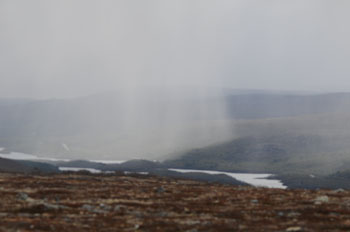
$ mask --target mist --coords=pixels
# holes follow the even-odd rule
[[[350,91],[350,84],[347,80],[350,71],[348,63],[350,56],[349,44],[350,30],[347,25],[350,2],[346,1],[279,1],[275,0],[261,1],[254,0],[220,1],[199,0],[191,1],[143,1],[139,0],[117,1],[68,0],[58,1],[39,0],[29,1],[2,0],[0,4],[0,98],[37,99],[34,109],[43,109],[43,105],[55,102],[51,108],[26,114],[32,115],[31,126],[25,123],[16,135],[22,134],[31,135],[35,145],[28,149],[35,153],[51,153],[56,156],[63,155],[78,158],[95,158],[99,155],[107,159],[150,158],[174,154],[195,148],[227,141],[236,136],[235,124],[230,115],[232,108],[228,109],[227,94],[232,89],[256,89],[286,91],[329,92]],[[50,145],[53,149],[42,149],[42,143]],[[20,118],[22,110],[10,117]],[[23,123],[18,119],[17,125]]]
[[[107,1],[97,2],[92,0],[60,1],[20,1],[2,0],[0,4],[0,69],[1,81],[0,92],[2,97],[15,97],[56,98],[82,96],[128,86],[147,85],[163,87],[183,86],[226,87],[234,88],[318,91],[348,91],[350,87],[346,80],[350,70],[346,62],[349,57],[349,44],[350,30],[347,25],[349,2],[340,0],[332,2],[326,1],[284,1],[269,0],[263,2],[255,0],[243,1],[173,1]]]
[[[32,124],[17,122],[18,136],[31,135],[33,140],[29,150],[33,153],[42,155],[47,154],[72,158],[100,158],[111,159],[156,158],[231,139],[233,132],[232,123],[227,121],[225,104],[222,91],[220,68],[224,47],[217,49],[215,36],[211,33],[220,18],[214,19],[213,24],[203,29],[197,28],[206,15],[193,16],[198,4],[182,2],[177,3],[154,1],[148,3],[141,1],[106,1],[99,3],[92,1],[67,1],[57,2],[51,1],[19,2],[1,1],[1,30],[5,36],[1,39],[2,59],[2,97],[39,99],[43,101],[35,103],[40,110],[34,113],[27,109],[27,120]],[[56,102],[52,98],[65,100]],[[66,104],[74,107],[60,106]]]

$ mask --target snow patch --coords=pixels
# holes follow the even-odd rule
[[[28,154],[17,152],[12,152],[8,154],[0,154],[0,157],[3,158],[15,160],[22,160],[39,161],[71,161],[68,159],[60,159],[44,157],[39,157],[35,155]]]
[[[107,164],[120,164],[125,162],[127,161],[115,160],[90,160],[88,161],[93,162]]]
[[[0,153],[0,158],[3,158],[15,160],[21,160],[40,161],[62,161],[66,162],[73,161],[70,159],[63,159],[44,157],[40,157],[35,155],[18,152],[13,152],[6,154],[2,154]],[[120,164],[126,162],[125,160],[89,160],[87,161],[93,162],[107,164]],[[67,148],[66,150],[68,151],[67,149],[71,149],[65,144],[62,144],[62,146]],[[4,150],[6,149],[4,148],[0,148],[0,152]]]
[[[124,172],[125,175],[132,174],[148,175],[149,175],[149,172],[136,172],[124,171]]]
[[[220,174],[224,174],[238,180],[249,184],[255,186],[259,187],[276,188],[285,189],[288,187],[284,185],[283,185],[280,180],[269,179],[265,179],[274,175],[270,174],[257,174],[235,173],[216,171],[202,170],[182,169],[169,169],[169,170],[178,172],[183,173],[203,173],[215,175]]]
[[[71,167],[59,167],[59,170],[62,171],[71,171],[75,172],[82,171],[88,171],[92,173],[102,173],[102,171],[97,169],[91,168],[87,168]]]

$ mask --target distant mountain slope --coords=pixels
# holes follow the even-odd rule
[[[168,160],[164,163],[169,167],[178,168],[217,170],[239,172],[278,173],[303,174],[307,175],[311,174],[328,175],[337,171],[346,170],[346,164],[350,164],[350,113],[333,113],[327,114],[313,115],[294,117],[262,119],[258,120],[244,120],[236,122],[235,126],[235,130],[237,134],[236,138],[227,142],[202,148],[194,149],[179,156]]]
[[[20,98],[0,98],[0,107],[14,105],[23,104],[25,104],[36,101],[32,99]]]
[[[227,98],[228,109],[230,117],[241,119],[256,119],[276,117],[285,117],[306,115],[323,113],[346,112],[350,112],[350,93],[333,93],[329,94],[307,95],[276,94],[254,93],[252,94],[248,94],[232,95]]]
[[[0,172],[15,172],[28,173],[32,171],[32,168],[29,167],[18,162],[12,160],[0,158]]]
[[[13,135],[22,136],[53,136],[57,135],[68,136],[84,133],[91,131],[112,131],[117,130],[120,126],[117,120],[121,120],[122,104],[123,99],[117,94],[104,94],[68,100],[60,100],[20,101],[22,104],[2,104],[0,99],[0,136],[9,136]],[[272,94],[256,94],[236,94],[227,96],[226,101],[228,113],[227,118],[250,119],[254,119],[276,117],[283,117],[336,112],[350,112],[350,93],[342,93],[315,95],[294,95]],[[154,107],[150,116],[161,119],[165,106],[169,102],[165,99],[161,101],[155,96],[148,96],[147,102],[151,102]],[[193,118],[195,121],[201,112],[198,108],[198,101],[194,101],[188,105],[193,109]],[[213,101],[214,99],[204,99],[204,101]]]
[[[22,173],[35,173],[33,172],[39,173],[37,172],[44,173],[57,173],[59,172],[58,168],[54,166],[49,164],[36,162],[26,161],[15,161],[13,160],[0,158],[0,172]]]
[[[165,151],[159,142],[163,130],[168,129],[172,131],[184,127],[194,127],[189,130],[192,134],[199,126],[208,125],[212,122],[218,123],[238,119],[243,120],[235,125],[234,132],[237,137],[246,137],[253,131],[271,130],[268,119],[275,118],[274,124],[278,124],[278,119],[282,119],[279,125],[272,128],[274,130],[295,130],[293,126],[303,129],[296,116],[301,117],[308,115],[310,122],[324,115],[340,115],[350,113],[350,93],[342,93],[311,95],[294,95],[290,93],[273,93],[257,91],[241,92],[233,92],[227,91],[226,100],[213,95],[205,99],[191,99],[186,96],[176,100],[170,97],[160,97],[155,93],[145,95],[144,100],[148,104],[138,106],[146,113],[139,116],[152,118],[145,124],[137,124],[131,129],[126,126],[125,120],[129,120],[121,115],[125,107],[122,103],[124,99],[117,93],[109,93],[74,99],[56,100],[15,100],[11,103],[7,100],[0,101],[0,147],[5,147],[9,151],[15,151],[64,157],[85,158],[91,158],[97,155],[103,155],[103,158],[126,155],[124,157],[135,158],[147,156],[156,158]],[[182,109],[186,111],[187,117],[185,122],[181,117],[172,116],[171,112],[176,115],[176,111],[169,111],[169,106],[173,101],[186,102],[186,107]],[[215,105],[224,103],[227,107],[227,116],[219,115],[216,119],[214,114],[209,114],[208,119],[203,112],[203,106],[207,107],[207,110],[216,112]],[[184,150],[192,147],[198,147],[206,142],[193,143],[185,140],[184,143],[188,143]],[[138,141],[139,145],[133,146],[130,142],[131,135]],[[338,120],[338,126],[346,123],[346,117]],[[147,139],[137,135],[142,133],[148,134]],[[295,117],[291,120],[282,120],[287,117]],[[199,137],[197,133],[189,137],[194,138]],[[219,130],[209,130],[208,134]],[[131,146],[134,150],[126,152]],[[170,141],[166,146],[172,147]],[[149,143],[153,150],[149,151]],[[321,130],[312,134],[322,133]],[[163,120],[168,117],[173,120]],[[244,120],[250,120],[244,124]],[[182,150],[176,150],[177,154]],[[183,126],[183,122],[188,124]]]

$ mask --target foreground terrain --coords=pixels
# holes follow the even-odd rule
[[[338,190],[291,190],[271,189],[213,184],[186,180],[137,175],[94,175],[83,173],[77,173],[42,175],[30,175],[8,174],[2,173],[0,177],[0,231],[135,231],[268,231],[350,231],[350,191]]]

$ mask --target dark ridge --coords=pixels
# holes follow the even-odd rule
[[[137,160],[132,160],[119,164],[112,164],[108,165],[111,170],[116,171],[130,171],[139,172],[148,171],[160,168],[164,167],[163,166],[161,163],[157,162],[149,161],[150,160],[135,159]]]
[[[108,165],[106,164],[95,162],[84,160],[72,160],[74,161],[60,162],[53,162],[56,166],[63,167],[70,167],[87,168],[92,168],[102,170],[106,170],[108,169]]]
[[[58,167],[55,166],[50,164],[38,162],[26,161],[22,161],[20,160],[16,161],[8,159],[0,158],[0,172],[22,173],[59,173]]]
[[[33,168],[30,167],[23,164],[19,162],[7,159],[1,158],[0,159],[0,172],[4,172],[19,173],[29,173],[33,171]]]
[[[24,161],[16,161],[32,169],[33,172],[40,173],[44,173],[42,174],[49,173],[58,173],[60,172],[57,166],[47,163],[42,162]]]
[[[197,172],[189,173],[182,173],[165,169],[159,169],[155,170],[151,170],[150,175],[154,175],[164,177],[169,177],[179,179],[188,179],[192,180],[205,182],[212,183],[228,184],[232,185],[249,186],[249,184],[239,181],[235,179],[224,174],[216,174],[216,175],[204,173],[195,173]]]

